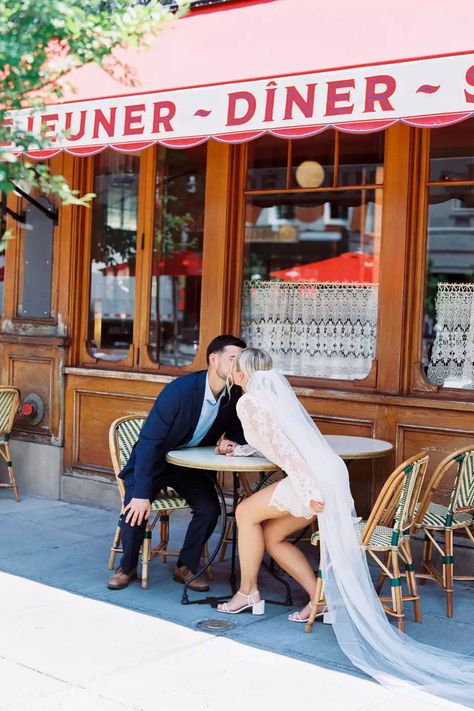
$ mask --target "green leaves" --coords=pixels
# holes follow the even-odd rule
[[[114,56],[114,50],[124,46],[142,47],[151,43],[160,29],[188,10],[189,2],[182,6],[180,12],[173,15],[157,0],[152,0],[146,5],[130,3],[124,0],[0,0],[0,146],[13,142],[20,150],[45,147],[46,142],[4,123],[8,111],[60,101],[63,95],[64,77],[71,69],[90,62],[97,63],[126,81],[130,74],[127,67]],[[51,176],[48,167],[21,160],[6,147],[0,149],[0,191],[8,192],[13,189],[12,183],[18,180],[27,180],[31,187],[57,197],[66,204],[88,204],[93,195],[78,196],[77,191],[71,190],[62,176]]]

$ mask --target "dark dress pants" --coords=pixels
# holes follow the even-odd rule
[[[157,498],[160,491],[166,487],[171,487],[181,496],[186,499],[191,508],[192,518],[187,530],[177,564],[187,566],[193,573],[198,572],[202,549],[216,527],[220,511],[219,501],[211,477],[215,477],[215,472],[197,471],[191,469],[168,464],[163,472],[153,480],[153,498]],[[127,574],[137,566],[140,548],[144,539],[146,524],[131,526],[122,517],[121,536],[123,555],[120,564],[123,570]],[[125,501],[125,507],[133,496],[133,486],[126,486]]]

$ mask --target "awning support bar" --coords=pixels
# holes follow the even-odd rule
[[[58,209],[50,209],[46,207],[30,195],[24,191],[14,183],[12,181],[12,184],[16,192],[22,197],[48,217],[50,219],[51,219],[54,225],[58,224]],[[10,211],[9,215],[10,213],[16,219],[12,213],[14,211]],[[7,207],[7,211],[9,210]]]

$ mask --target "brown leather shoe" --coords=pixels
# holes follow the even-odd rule
[[[118,567],[114,573],[108,581],[107,586],[109,589],[116,590],[124,589],[128,586],[130,582],[137,578],[137,568],[133,569],[130,573],[126,574],[121,567]]]
[[[178,567],[176,564],[173,571],[173,578],[177,583],[185,584],[194,574],[190,569],[185,566]],[[189,589],[200,592],[205,592],[209,590],[209,586],[207,582],[200,576],[189,585]]]

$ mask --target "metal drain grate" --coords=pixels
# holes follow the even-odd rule
[[[235,628],[237,626],[235,624],[226,620],[222,619],[214,619],[210,619],[202,620],[196,626],[200,629],[205,631],[220,632],[224,632]]]

